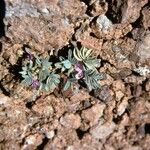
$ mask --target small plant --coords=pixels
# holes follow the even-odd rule
[[[68,56],[69,57],[65,58],[61,56],[60,55],[59,60],[60,62],[55,63],[56,70],[57,69],[61,69],[61,72],[67,71],[67,75],[69,76],[72,71],[73,73],[73,67],[76,62],[77,61],[73,58],[72,53],[72,52],[70,49],[68,52]]]
[[[84,47],[83,46],[80,50],[76,48],[74,50],[74,54],[73,52],[75,59],[76,57],[77,61],[82,62],[85,66],[86,67],[88,68],[86,69],[96,70],[97,67],[100,67],[100,59],[96,59],[96,58],[92,56],[92,50],[90,49],[88,49]]]
[[[87,70],[89,71],[85,71],[85,76],[84,80],[87,86],[90,91],[93,89],[98,89],[100,85],[99,85],[98,81],[102,79],[103,79],[103,75],[94,70],[95,71],[91,70]]]
[[[31,60],[30,58],[28,62],[27,60],[25,64],[22,68],[23,71],[20,72],[21,76],[22,74],[23,79],[22,83],[27,86],[32,86],[32,87],[37,89],[42,90],[48,91],[51,90],[53,91],[58,85],[60,81],[60,76],[52,71],[53,70],[51,61],[50,63],[49,60],[50,59],[42,59],[36,56],[34,56]]]
[[[92,50],[90,50],[84,47],[83,46],[80,50],[76,48],[73,51],[71,50],[68,51],[68,56],[66,57],[59,56],[59,62],[54,63],[49,61],[51,59],[47,58],[43,58],[45,59],[33,55],[29,52],[27,52],[28,58],[24,63],[22,70],[20,73],[21,74],[23,79],[22,83],[27,86],[30,86],[36,89],[40,90],[49,91],[53,92],[55,88],[61,87],[60,85],[59,87],[60,81],[60,80],[64,81],[63,89],[64,91],[70,88],[77,91],[79,90],[79,86],[78,81],[82,81],[79,83],[85,83],[90,91],[94,89],[96,89],[100,87],[98,81],[102,79],[103,75],[97,71],[97,68],[100,67],[100,59],[98,59],[92,56]],[[75,86],[73,86],[76,85],[76,89]]]

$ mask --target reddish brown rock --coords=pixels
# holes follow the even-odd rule
[[[117,110],[117,115],[121,116],[125,111],[128,105],[128,98],[126,97],[124,97],[122,101],[118,104],[116,105],[118,105]]]
[[[66,114],[60,118],[60,122],[63,126],[67,128],[71,128],[76,129],[80,127],[81,123],[81,119],[79,115],[77,114]]]
[[[82,112],[81,116],[84,121],[88,123],[89,123],[90,126],[92,126],[98,123],[98,122],[100,118],[103,114],[104,108],[105,110],[105,105],[101,103],[102,104],[96,104],[90,108],[82,111]]]
[[[124,94],[125,90],[125,86],[122,80],[117,80],[113,82],[113,87],[114,91],[122,91]]]
[[[48,98],[47,96],[47,102],[49,103],[50,102],[52,107],[54,108],[54,111],[57,118],[60,118],[58,117],[62,116],[62,113],[63,115],[66,110],[66,104],[64,103],[64,99],[60,98],[57,98],[52,95],[51,94]]]
[[[145,36],[141,38],[142,39],[138,41],[136,46],[137,48],[137,53],[140,59],[140,61],[141,63],[146,62],[147,62],[147,65],[150,66],[150,41],[149,43],[150,39],[150,32],[147,32]]]
[[[20,150],[21,148],[19,143],[17,143],[13,140],[12,140],[8,142],[4,145],[0,146],[1,149],[14,150]]]
[[[145,101],[146,100],[140,97],[138,98],[137,99],[136,103],[132,103],[132,104],[130,108],[130,120],[132,124],[144,123],[145,122],[150,122],[149,108],[148,110],[147,106],[149,105],[146,105]]]
[[[142,84],[142,82],[147,78],[145,77],[140,77],[142,76],[137,77],[133,75],[132,75],[128,77],[126,77],[124,81],[127,83],[141,84]]]
[[[94,96],[105,103],[106,103],[112,100],[113,94],[114,93],[110,90],[109,86],[105,85],[103,86],[100,87],[102,88],[95,90],[94,91]]]
[[[130,23],[134,22],[138,19],[140,15],[140,11],[143,6],[147,3],[148,3],[148,0],[127,0],[126,2],[125,0],[123,6],[121,10],[122,14],[122,18],[121,22],[123,23],[126,22]]]
[[[149,29],[147,28],[150,27],[150,14],[149,16],[150,12],[150,8],[149,7],[145,7],[142,11],[143,19],[142,18],[143,25],[145,29]]]
[[[103,41],[102,39],[97,39],[96,37],[92,36],[90,26],[89,28],[90,21],[88,17],[86,20],[76,32],[75,35],[76,40],[82,44],[82,46],[86,47],[90,49],[93,49],[93,53],[96,54],[97,57],[99,54],[99,52],[101,49]]]
[[[104,140],[113,132],[115,128],[115,124],[113,123],[107,123],[102,125],[100,124],[99,124],[94,127],[90,130],[90,132],[94,138]]]
[[[4,8],[4,1],[6,5],[4,24],[7,37],[0,39],[0,149],[15,150],[53,149],[60,150],[99,150],[103,149],[114,150],[118,149],[125,150],[147,150],[150,140],[149,136],[150,110],[150,97],[149,76],[145,75],[150,72],[149,67],[150,62],[149,59],[149,3],[145,0],[106,0],[80,0],[0,0],[0,19]],[[93,50],[94,54],[102,59],[101,66],[98,71],[106,74],[106,79],[99,81],[101,89],[90,92],[82,88],[78,94],[67,96],[62,95],[59,91],[38,97],[34,96],[34,90],[21,86],[19,76],[14,76],[18,71],[12,70],[21,68],[20,59],[22,56],[24,47],[30,47],[32,54],[46,52],[41,55],[46,56],[52,53],[54,49],[60,49],[69,42],[73,42],[80,47],[82,45]],[[0,26],[2,21],[0,20]]]
[[[34,111],[39,114],[43,116],[50,117],[52,117],[54,113],[54,108],[52,106],[51,102],[47,99],[40,99],[40,100],[36,102],[36,104],[32,107],[33,111]]]
[[[91,23],[92,32],[96,37],[100,39],[103,38],[109,40],[114,39],[118,39],[124,36],[129,32],[132,30],[132,26],[131,25],[126,23],[124,24],[112,24],[112,22],[104,15],[100,15],[96,20]]]
[[[72,147],[72,145],[79,144],[78,136],[77,135],[75,130],[68,129],[68,128],[63,127],[57,132],[57,136],[52,140],[49,140],[47,144],[45,145],[44,150],[56,149],[59,150],[66,149],[68,147]]]
[[[150,81],[149,79],[146,83],[145,87],[146,91],[150,91]]]
[[[80,101],[80,102],[90,98],[90,96],[88,92],[83,90],[79,90],[81,91],[78,93],[73,95],[70,99],[71,103],[76,103]]]
[[[89,12],[91,15],[95,17],[96,16],[103,14],[105,14],[108,9],[108,4],[104,1],[106,0],[100,1],[102,0],[96,0],[95,2],[90,5],[90,9],[91,8]]]
[[[62,47],[67,44],[67,43],[73,34],[74,33],[74,29],[73,28],[78,20],[81,20],[85,11],[84,6],[85,5],[78,0],[67,0],[63,1],[59,0],[47,1],[48,0],[38,1],[14,1],[10,0],[12,1],[7,1],[7,4],[6,23],[9,24],[9,30],[7,30],[6,34],[7,36],[12,42],[26,44],[30,46],[35,50],[37,49],[38,51],[42,52],[47,51],[51,49],[58,49]]]
[[[34,134],[32,135],[28,135],[30,136],[26,137],[25,142],[23,146],[23,149],[30,149],[30,147],[34,147],[32,148],[34,149],[38,146],[42,144],[43,139],[43,135],[38,134]]]
[[[100,51],[102,47],[103,40],[99,39],[96,38],[89,35],[84,35],[86,36],[82,35],[81,34],[80,39],[77,40],[80,42],[81,42],[82,46],[86,47],[90,49],[93,49],[93,53],[97,56],[98,56]]]

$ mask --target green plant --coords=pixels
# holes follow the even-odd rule
[[[56,74],[52,72],[48,74],[50,75],[47,76],[47,78],[45,82],[41,82],[40,88],[38,89],[42,90],[45,89],[43,90],[49,91],[53,91],[57,86],[58,88],[58,86],[60,82],[60,75]]]
[[[51,70],[53,70],[51,61],[50,63],[49,60],[49,58],[45,59],[42,59],[37,56],[34,56],[34,58],[32,60],[26,61],[25,65],[22,68],[23,71],[20,72],[21,76],[22,74],[23,79],[22,83],[27,86],[32,86],[32,87],[37,89],[42,90],[48,91],[51,90],[53,91],[58,85],[60,81],[60,75],[56,74]]]
[[[59,60],[60,62],[55,63],[56,70],[57,69],[61,69],[61,72],[67,71],[68,77],[72,71],[73,73],[73,66],[76,62],[76,61],[72,56],[72,52],[70,49],[68,52],[68,56],[69,57],[65,58],[61,56],[60,55]]]
[[[24,65],[22,67],[22,71],[19,73],[21,74],[23,79],[22,83],[27,86],[30,86],[40,91],[40,90],[49,91],[53,92],[55,88],[58,88],[61,80],[63,84],[63,89],[64,91],[70,88],[71,88],[73,92],[74,90],[78,91],[79,89],[79,84],[77,83],[85,83],[90,91],[94,89],[96,89],[100,87],[98,81],[102,79],[103,75],[97,71],[97,68],[100,67],[100,59],[98,59],[92,55],[92,50],[90,50],[84,47],[83,46],[80,50],[76,48],[75,47],[73,51],[71,50],[68,51],[68,56],[64,57],[60,56],[59,61],[55,63],[48,61],[51,59],[47,58],[43,58],[36,56],[32,55],[31,53],[27,51],[28,57],[27,56],[28,59],[24,61]],[[77,82],[80,81],[82,82]]]
[[[98,71],[92,70],[87,70],[89,71],[85,71],[84,82],[85,82],[87,86],[90,91],[94,89],[98,89],[100,86],[98,82],[99,80],[103,79],[103,74],[96,72]]]
[[[88,49],[84,47],[83,46],[80,50],[76,48],[75,48],[73,52],[74,56],[76,59],[78,61],[83,63],[87,69],[96,70],[97,67],[100,67],[100,59],[98,59],[92,56],[92,50],[90,49]]]

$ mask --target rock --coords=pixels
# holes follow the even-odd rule
[[[128,76],[132,74],[132,71],[128,68],[125,68],[121,69],[121,71],[119,73],[120,78],[121,76],[121,79],[123,79]]]
[[[102,117],[104,109],[105,109],[105,105],[101,103],[102,104],[96,104],[90,108],[87,109],[82,111],[81,115],[82,119],[86,122],[90,122],[89,123],[91,127],[96,124],[97,124],[100,118],[101,117]]]
[[[37,134],[38,133],[31,135],[30,134],[27,138],[26,136],[25,143],[26,144],[22,147],[27,147],[31,145],[36,146],[41,145],[43,141],[43,135]]]
[[[23,103],[16,104],[12,103],[9,104],[12,104],[8,106],[10,107],[7,106],[5,110],[7,115],[7,119],[8,117],[11,121],[11,123],[18,123],[18,125],[21,124],[23,124],[27,121],[26,114],[28,112],[27,108],[23,105]],[[22,127],[21,125],[20,127]],[[13,108],[15,109],[12,109]]]
[[[150,27],[150,14],[149,16],[150,12],[150,8],[149,7],[145,7],[142,11],[143,19],[142,18],[143,25],[145,30],[149,28],[147,27]]]
[[[33,126],[39,122],[40,120],[40,116],[34,113],[33,114],[31,113],[28,117],[28,125],[32,127]]]
[[[119,101],[123,98],[124,95],[125,94],[120,91],[116,91],[115,93],[116,99],[114,100]]]
[[[1,128],[0,131],[0,142],[4,141],[5,137],[5,134],[3,130]],[[1,123],[1,122],[0,121],[0,123]]]
[[[91,27],[93,35],[100,39],[105,39],[109,40],[114,39],[118,39],[124,36],[132,30],[132,26],[131,25],[126,23],[127,24],[112,24],[112,23],[105,15],[101,15],[96,19],[98,20],[93,20],[91,24]]]
[[[132,30],[132,28],[131,24],[114,24],[114,25],[111,31],[112,33],[109,35],[114,35],[110,38],[118,39],[125,36],[126,35]]]
[[[100,81],[99,82],[99,83],[102,87],[106,85],[109,86],[113,83],[114,79],[108,74],[106,74],[106,79],[104,79]],[[102,70],[103,71],[101,68],[100,73],[101,71]]]
[[[126,97],[124,97],[122,101],[120,103],[117,108],[117,115],[121,116],[125,111],[127,107],[128,103],[128,98]]]
[[[132,92],[133,92],[133,96],[136,97],[140,97],[142,94],[142,87],[140,85],[136,85],[138,86],[135,86]]]
[[[82,46],[86,47],[90,49],[93,49],[93,53],[97,56],[99,55],[99,51],[101,50],[103,41],[102,39],[98,39],[89,35],[85,35],[84,34],[80,35],[81,36],[77,39],[80,43],[81,41]]]
[[[140,11],[143,6],[147,3],[148,3],[148,0],[141,0],[143,1],[139,0],[126,0],[128,1],[124,1],[123,7],[121,9],[122,17],[121,21],[122,23],[126,22],[130,23],[134,22],[138,19],[140,15]]]
[[[63,115],[66,110],[66,104],[64,103],[64,99],[62,98],[56,98],[55,96],[51,95],[48,97],[48,102],[49,100],[51,104],[54,109],[54,111],[56,116],[55,117],[59,118]]]
[[[149,106],[145,103],[145,99],[140,97],[138,97],[136,102],[131,104],[129,114],[130,112],[130,120],[132,124],[137,124],[141,122],[143,123],[144,122],[150,122],[150,117],[149,113],[147,113],[149,109],[148,110]]]
[[[51,131],[47,131],[45,134],[48,139],[52,139],[55,135],[55,133],[52,129]]]
[[[1,105],[0,110],[0,124],[4,123],[7,119],[7,115],[5,111],[5,106],[4,108],[1,104],[0,107]],[[2,137],[4,136],[0,136],[0,140]],[[1,128],[0,131],[1,133]]]
[[[89,27],[90,21],[88,17],[82,25],[81,25],[79,29],[78,28],[75,34],[75,38],[79,43],[80,41],[81,45],[90,49],[93,49],[93,53],[97,56],[99,55],[99,52],[101,49],[103,41],[103,39],[98,39],[94,36],[91,34],[91,28]]]
[[[33,110],[41,115],[43,115],[47,117],[49,117],[53,115],[54,111],[53,107],[52,106],[48,101],[48,100],[43,99],[41,100],[36,102],[36,103],[32,108]]]
[[[142,82],[147,78],[144,76],[137,76],[131,75],[127,77],[123,80],[127,83],[131,83],[142,84]]]
[[[79,93],[73,95],[70,99],[70,100],[72,103],[76,103],[80,101],[80,102],[90,98],[90,96],[88,92],[82,90],[81,89]]]
[[[104,102],[108,102],[112,100],[113,93],[112,92],[109,87],[110,86],[105,85],[103,86],[99,89],[94,90],[94,96]]]
[[[134,71],[141,75],[142,76],[146,76],[150,75],[150,67],[146,66],[142,67],[143,66],[138,66],[140,67],[134,68]]]
[[[142,62],[146,60],[150,60],[150,41],[149,43],[150,39],[150,32],[147,32],[145,36],[143,37],[142,38],[142,39],[138,41],[136,46],[137,48],[137,53],[139,57],[141,62]]]
[[[58,150],[67,149],[67,147],[68,147],[75,144],[79,144],[78,136],[77,135],[75,130],[70,129],[63,127],[61,127],[61,129],[57,131],[57,135],[56,136],[53,140],[49,140],[44,147],[44,150],[49,150],[54,149]]]
[[[150,91],[150,81],[149,79],[146,83],[145,87],[146,91]]]
[[[4,145],[3,146],[3,147],[0,146],[2,149],[13,150],[20,150],[21,149],[20,144],[15,142],[15,140],[11,140],[9,141]]]
[[[112,26],[112,22],[104,15],[101,15],[97,18],[96,23],[96,24],[100,31],[101,29],[103,32],[107,32],[108,29]]]
[[[83,102],[83,109],[87,109],[87,108],[91,107],[92,103],[91,104],[90,100],[86,100],[84,101]]]
[[[115,128],[115,124],[113,123],[107,123],[102,125],[100,124],[99,124],[94,127],[90,130],[91,135],[92,133],[93,138],[99,139],[102,140],[106,139],[112,132],[113,134],[113,132]]]
[[[81,119],[79,115],[77,114],[66,114],[60,118],[60,122],[63,126],[67,128],[71,128],[76,129],[80,127],[81,123]]]
[[[126,68],[122,68],[119,73],[113,73],[110,75],[114,77],[114,79],[119,80],[119,79],[123,79],[128,76],[132,74],[132,71],[128,68],[124,67]]]
[[[124,94],[125,90],[125,86],[122,80],[117,80],[113,82],[113,87],[114,91],[122,91]]]
[[[8,26],[9,24],[9,29],[8,29],[6,34],[9,39],[15,43],[26,43],[35,50],[35,49],[41,52],[47,51],[51,49],[59,49],[66,45],[73,34],[74,32],[74,28],[72,27],[76,26],[76,23],[82,18],[85,11],[85,5],[78,0],[73,0],[75,1],[69,0],[62,1],[60,0],[55,0],[49,1],[45,0],[41,1],[30,1],[26,0],[22,2],[21,0],[16,1],[14,0],[10,0],[6,1],[6,17],[5,21]]]
[[[0,136],[0,149],[13,150],[32,150],[36,149],[53,150],[64,150],[99,150],[104,149],[109,150],[148,149],[150,141],[149,131],[150,123],[150,85],[149,74],[150,70],[149,37],[149,0],[54,0],[0,0],[0,28],[3,23],[4,18],[6,37],[0,39]],[[98,68],[98,72],[105,73],[106,78],[97,82],[100,84],[100,89],[94,90],[90,92],[84,88],[79,88],[79,93],[73,96],[73,90],[69,93],[62,92],[56,89],[54,93],[48,93],[42,92],[40,96],[34,96],[35,90],[21,86],[19,76],[14,76],[20,69],[24,50],[28,47],[33,54],[39,54],[45,57],[54,53],[57,57],[57,52],[63,48],[63,51],[59,53],[60,55],[69,48],[73,48],[73,45],[79,47],[84,46],[92,50],[95,56],[101,59],[101,67]],[[1,5],[5,1],[6,5],[6,12],[3,4]],[[5,18],[2,16],[5,11]],[[80,81],[78,85],[83,85]],[[78,81],[73,84],[76,85]]]
[[[5,105],[5,106],[9,104],[11,101],[12,100],[8,97],[2,94],[0,94],[0,105]]]
[[[102,0],[96,0],[95,2],[90,5],[90,9],[91,8],[89,12],[91,15],[95,17],[96,16],[100,15],[105,14],[108,9],[108,5],[105,1],[105,0],[100,1]]]
[[[42,133],[46,138],[50,139],[54,139],[53,138],[55,135],[55,130],[54,132],[55,126],[54,128],[55,125],[54,124],[57,122],[55,121],[57,120],[53,121],[53,125],[52,123],[49,124],[47,123],[43,125],[41,126],[43,127],[39,126],[36,128],[40,133]],[[58,128],[58,124],[56,125]],[[58,123],[58,119],[57,121]]]

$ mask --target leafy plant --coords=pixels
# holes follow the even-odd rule
[[[34,88],[41,90],[49,91],[50,90],[54,90],[58,85],[60,81],[60,75],[56,74],[53,72],[52,71],[52,64],[47,57],[47,59],[42,59],[37,56],[34,56],[34,58],[25,64],[22,68],[23,71],[20,72],[21,76],[22,74],[23,79],[22,83],[27,86],[32,86]]]
[[[19,73],[21,74],[23,79],[22,83],[27,86],[30,86],[40,91],[40,90],[49,91],[53,92],[55,88],[58,88],[61,80],[65,82],[65,84],[63,84],[63,89],[61,89],[65,91],[71,88],[73,92],[74,91],[79,91],[79,87],[78,80],[80,84],[84,82],[87,86],[87,87],[91,92],[91,90],[99,88],[100,86],[98,82],[100,80],[103,78],[103,75],[97,71],[96,67],[100,67],[100,59],[95,58],[92,54],[92,50],[90,50],[84,47],[83,46],[80,50],[76,48],[72,51],[71,48],[68,52],[68,56],[66,57],[59,56],[59,61],[55,63],[49,61],[49,58],[43,58],[36,56],[35,56],[28,51],[27,52],[28,56],[26,61],[25,59],[24,65],[22,67],[22,71]]]
[[[40,90],[44,90],[43,89],[47,91],[52,91],[57,87],[60,82],[60,75],[56,74],[52,72],[52,73],[49,74],[47,78],[46,82],[41,82],[40,89]]]
[[[85,82],[87,86],[90,91],[94,89],[98,89],[100,86],[98,82],[99,80],[103,79],[103,75],[94,70],[95,71],[91,70],[89,70],[85,72],[84,82]]]
[[[61,69],[61,72],[64,72],[65,70],[69,70],[72,66],[70,61],[68,60],[66,60],[62,57],[58,58],[60,59],[60,62],[56,63],[55,66],[57,69]]]
[[[73,58],[72,57],[72,52],[70,49],[68,52],[68,56],[69,57],[65,58],[61,56],[60,55],[59,60],[60,62],[55,63],[56,70],[57,69],[61,69],[61,72],[63,72],[67,70],[68,76],[69,76],[72,71],[73,73],[73,66],[76,62],[77,61]]]
[[[77,81],[76,78],[69,78],[65,81],[67,82],[64,84],[63,90],[65,91],[72,86],[73,82]]]
[[[100,59],[96,59],[96,58],[92,56],[92,50],[90,49],[88,49],[84,47],[83,46],[80,50],[76,48],[75,48],[73,52],[74,56],[77,60],[77,61],[82,62],[85,66],[86,67],[88,68],[86,69],[96,70],[97,67],[100,67]]]

